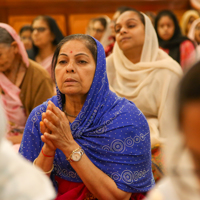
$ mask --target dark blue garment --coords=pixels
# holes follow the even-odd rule
[[[105,55],[103,47],[99,42],[95,40],[97,44],[97,64],[94,78],[90,89],[83,107],[79,114],[73,123],[70,124],[72,134],[75,140],[84,150],[89,159],[101,170],[113,179],[121,190],[133,193],[146,192],[150,190],[154,183],[151,166],[151,156],[150,133],[147,120],[135,104],[123,98],[121,98],[109,90],[108,79],[107,80]],[[48,101],[33,109],[27,121],[22,141],[20,148],[20,152],[24,157],[33,162],[35,158],[37,158],[43,145],[39,124],[41,120],[41,114],[46,111]],[[82,182],[82,181],[66,159],[65,155],[57,148],[54,163],[54,169],[51,177],[54,182],[54,175],[58,176],[63,179],[74,182]],[[63,103],[60,92],[57,87],[57,95],[48,100],[50,100],[58,107],[62,110]]]

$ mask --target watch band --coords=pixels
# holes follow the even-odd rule
[[[76,162],[79,161],[84,153],[84,150],[80,147],[78,148],[73,151],[72,152],[68,158],[67,159],[69,162],[76,161]],[[74,161],[73,156],[75,154],[79,154],[80,158],[79,156],[78,160],[75,159]]]

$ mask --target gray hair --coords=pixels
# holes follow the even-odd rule
[[[14,40],[7,30],[1,27],[0,28],[0,44],[3,44],[1,43],[6,44],[10,45]]]

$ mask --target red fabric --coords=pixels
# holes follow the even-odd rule
[[[58,194],[55,200],[96,200],[98,199],[94,197],[86,187],[84,184],[85,183],[77,183],[68,181],[60,178],[56,176],[55,179],[58,184]],[[145,198],[145,194],[139,193],[135,193],[137,194],[132,194],[131,199],[129,200],[141,200]]]

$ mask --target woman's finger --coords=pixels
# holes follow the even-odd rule
[[[45,126],[52,132],[56,132],[57,130],[56,126],[54,126],[54,124],[47,119],[45,117],[44,122]],[[48,132],[49,134],[51,133],[49,132]]]
[[[51,111],[60,119],[62,119],[63,118],[61,114],[60,109],[54,105],[50,100],[48,103],[49,105],[52,110]]]
[[[52,112],[53,111],[47,110],[46,115],[46,119],[48,119],[48,121],[49,121],[57,127],[60,125],[60,119]]]
[[[40,121],[40,131],[43,135],[45,131],[45,129],[46,129],[43,121]]]

